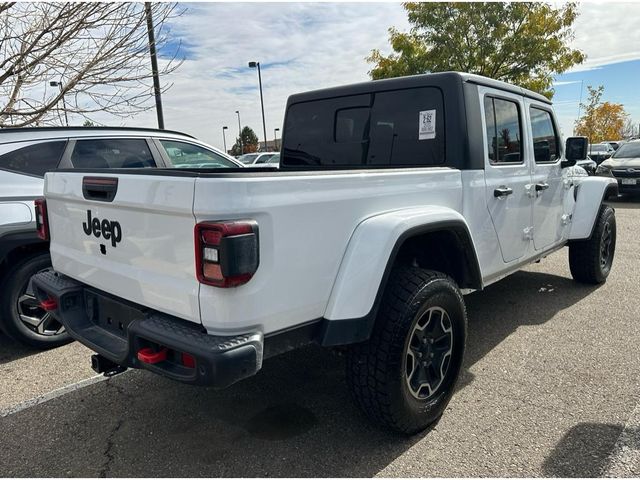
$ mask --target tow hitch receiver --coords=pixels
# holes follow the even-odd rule
[[[91,355],[91,365],[93,370],[97,373],[103,373],[107,377],[111,377],[127,370],[127,368],[112,361],[98,354]]]

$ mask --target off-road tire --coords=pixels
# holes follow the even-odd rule
[[[41,349],[47,349],[57,347],[68,343],[72,340],[68,333],[63,333],[52,335],[42,335],[28,328],[21,319],[18,309],[18,301],[30,279],[34,274],[51,267],[51,261],[48,253],[40,253],[24,258],[14,265],[4,276],[0,282],[0,329],[10,338],[29,346]]]
[[[450,277],[438,272],[412,267],[396,267],[390,275],[371,336],[368,341],[351,346],[347,354],[347,379],[353,397],[360,408],[373,422],[389,429],[406,434],[413,434],[421,431],[439,420],[452,396],[461,367],[465,348],[467,321],[464,300],[456,284]],[[446,312],[450,320],[452,341],[448,366],[438,387],[425,399],[418,398],[411,392],[407,376],[407,350],[418,321],[423,321],[424,313],[439,307]]]
[[[616,237],[616,222],[613,208],[603,204],[599,210],[592,235],[588,240],[574,241],[569,245],[569,262],[571,274],[576,281],[589,284],[599,284],[605,282],[611,270],[615,251]]]

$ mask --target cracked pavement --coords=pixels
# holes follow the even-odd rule
[[[614,202],[618,223],[618,241],[613,271],[606,284],[598,287],[578,285],[570,279],[566,249],[484,290],[467,296],[469,328],[465,363],[458,390],[442,419],[431,431],[409,438],[383,432],[368,423],[351,402],[344,380],[344,358],[337,353],[313,346],[268,360],[259,374],[222,391],[178,384],[142,371],[132,371],[65,394],[0,419],[0,471],[3,476],[231,476],[561,476],[640,475],[640,383],[640,327],[639,276],[640,266],[640,202]],[[6,408],[91,375],[88,350],[76,344],[47,352],[31,353],[0,338],[0,408]]]

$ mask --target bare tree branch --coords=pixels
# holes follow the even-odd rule
[[[148,41],[143,3],[103,3],[99,2],[33,3],[0,3],[0,127],[60,123],[65,103],[67,112],[86,118],[88,114],[100,111],[123,117],[128,117],[153,107],[152,75],[148,53]],[[166,22],[182,13],[174,3],[153,3],[152,12],[156,29],[156,47],[160,55],[160,75],[164,76],[176,70],[183,63],[178,57],[178,51],[169,51]],[[59,82],[61,86],[50,86],[50,82]]]

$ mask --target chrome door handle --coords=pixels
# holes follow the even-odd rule
[[[545,190],[549,188],[549,184],[547,183],[539,183],[535,185],[535,189],[537,192]]]
[[[508,196],[512,194],[513,194],[513,190],[511,188],[504,186],[500,186],[494,190],[494,197],[499,198]]]

